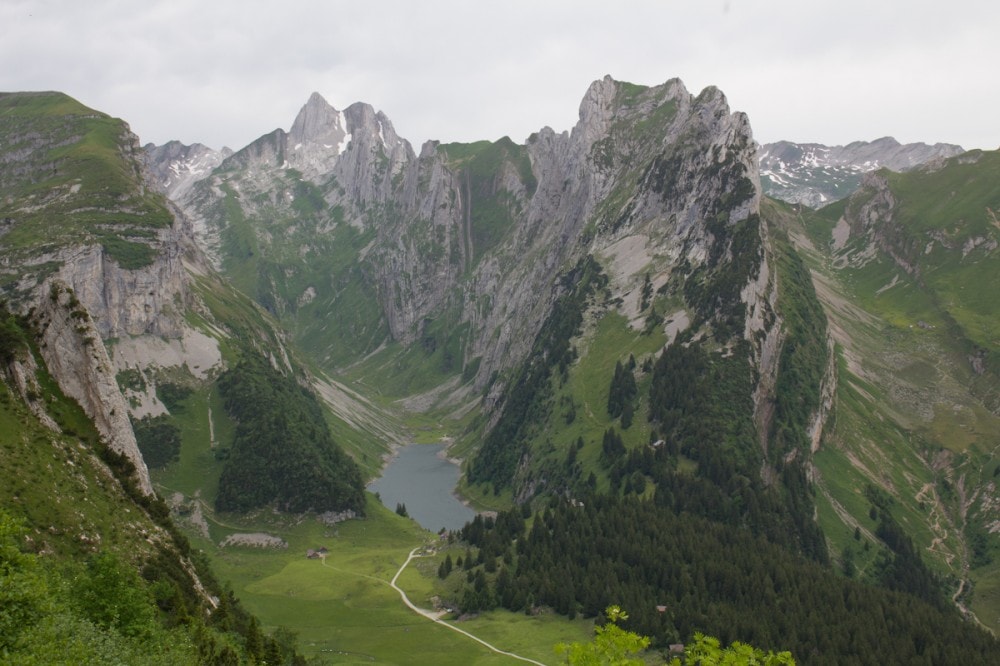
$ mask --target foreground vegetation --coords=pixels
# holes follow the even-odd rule
[[[40,360],[29,325],[0,309],[0,377],[0,465],[4,470],[8,490],[0,499],[0,662],[23,664],[121,663],[126,664],[224,664],[258,661],[287,665],[296,659],[294,640],[262,631],[258,622],[218,583],[209,566],[174,524],[163,501],[143,495],[136,486],[131,463],[107,448],[79,405],[62,394]],[[40,364],[25,396],[12,388],[12,365],[33,362]],[[59,431],[45,424],[30,406],[43,406]]]

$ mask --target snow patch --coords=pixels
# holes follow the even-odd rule
[[[348,145],[352,139],[352,134],[347,131],[347,122],[346,117],[343,111],[338,111],[338,122],[340,127],[344,133],[344,137],[338,145],[337,148],[338,155],[342,155],[346,150]]]

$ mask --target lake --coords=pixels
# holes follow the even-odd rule
[[[437,533],[442,527],[449,530],[457,530],[474,517],[476,512],[460,502],[453,493],[459,479],[460,469],[440,454],[445,446],[440,444],[411,444],[400,449],[384,470],[382,476],[368,485],[367,490],[380,495],[383,504],[394,511],[399,503],[405,504],[408,514],[424,528]]]

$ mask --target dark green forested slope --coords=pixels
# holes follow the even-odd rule
[[[519,611],[547,605],[564,614],[595,616],[611,603],[629,609],[632,629],[652,636],[660,644],[688,641],[696,630],[777,650],[790,649],[802,663],[987,663],[998,646],[991,637],[962,619],[947,601],[942,583],[928,568],[889,505],[871,504],[876,542],[863,544],[873,552],[865,583],[847,579],[831,566],[827,541],[815,518],[815,490],[810,479],[810,426],[821,402],[822,384],[829,365],[827,321],[806,267],[782,229],[766,228],[767,250],[781,290],[775,308],[784,329],[770,418],[757,420],[752,396],[758,377],[734,321],[743,315],[737,290],[721,276],[692,275],[699,285],[684,290],[685,301],[701,321],[652,357],[616,364],[608,385],[608,409],[619,416],[626,402],[648,407],[634,418],[649,420],[650,444],[624,444],[625,420],[612,428],[566,444],[565,474],[596,473],[551,487],[558,497],[535,498],[534,507],[549,506],[526,531],[523,518],[532,515],[525,505],[492,521],[479,519],[464,530],[462,538],[479,550],[463,561],[465,590],[456,601],[466,611],[500,606]],[[573,419],[552,417],[559,405],[550,397],[596,356],[592,350],[579,358],[573,351],[584,321],[600,316],[600,291],[589,300],[580,283],[574,292],[572,282],[536,340],[536,349],[567,349],[569,354],[536,352],[506,394],[503,414],[471,467],[470,479],[509,487],[540,449],[564,439],[559,426]],[[632,384],[641,385],[649,398],[637,403]],[[748,241],[744,251],[756,256],[760,246]],[[621,348],[617,357],[628,358],[631,348]]]
[[[750,256],[734,261],[742,278],[734,278],[720,269],[689,276],[684,296],[697,322],[657,355],[647,355],[638,369],[635,359],[617,364],[609,382],[607,407],[613,427],[587,432],[574,443],[566,442],[566,470],[542,468],[530,481],[539,483],[575,474],[563,483],[565,492],[580,493],[599,486],[610,491],[641,494],[654,487],[669,495],[676,482],[688,486],[688,495],[677,496],[684,508],[731,525],[753,528],[773,540],[821,562],[827,560],[827,547],[813,517],[813,501],[806,475],[808,422],[819,403],[820,383],[827,364],[826,320],[800,260],[784,237],[771,239],[781,284],[788,284],[777,304],[787,331],[779,362],[770,432],[759,433],[753,397],[757,379],[749,343],[734,335],[736,320],[745,316],[738,289],[750,269],[745,264],[760,254],[759,219],[755,216],[730,231],[733,246]],[[562,278],[562,294],[536,338],[532,353],[503,393],[501,414],[469,467],[468,480],[501,488],[531,485],[514,474],[553,442],[565,439],[560,430],[574,420],[572,413],[563,419],[552,418],[557,406],[552,397],[572,373],[592,375],[585,367],[597,353],[578,360],[574,344],[587,314],[589,319],[600,318],[609,305],[603,288],[607,279],[590,256]],[[616,439],[615,428],[626,429],[639,418],[649,422],[649,444],[662,439],[664,447],[657,451],[648,446],[608,446]],[[588,465],[593,477],[584,480],[585,468],[576,462],[604,436],[599,458]],[[633,414],[638,391],[637,374],[648,396],[642,413]],[[647,345],[651,335],[647,330],[634,345]],[[616,354],[628,358],[633,348],[621,348]],[[768,442],[766,461],[760,442]],[[761,474],[762,464],[772,473]]]
[[[544,604],[566,614],[598,615],[611,600],[629,610],[627,628],[652,637],[656,646],[689,640],[695,631],[716,635],[725,643],[738,639],[767,649],[790,650],[802,664],[991,664],[1000,646],[991,635],[966,622],[954,610],[945,610],[910,595],[846,580],[827,567],[806,560],[746,530],[735,530],[718,522],[677,511],[659,501],[593,495],[580,505],[555,500],[526,527],[520,512],[502,513],[495,520],[478,518],[463,530],[462,537],[477,548],[453,575],[463,575],[470,581],[461,603],[467,611],[500,606],[520,611]]]
[[[247,353],[240,363],[220,376],[219,383],[227,412],[237,423],[234,444],[220,476],[216,507],[223,511],[245,511],[276,503],[281,509],[293,512],[343,510],[363,511],[365,501],[361,474],[355,462],[334,443],[316,397],[293,378],[279,373],[262,357]]]
[[[496,425],[489,431],[468,471],[468,479],[474,483],[490,482],[497,488],[511,486],[519,462],[528,450],[528,442],[535,436],[549,408],[553,374],[564,374],[575,357],[575,350],[569,341],[579,332],[586,300],[594,291],[602,288],[608,280],[592,257],[587,256],[561,278],[558,286],[564,293],[556,300],[552,311],[536,338],[529,356],[522,364],[505,394],[503,409]]]

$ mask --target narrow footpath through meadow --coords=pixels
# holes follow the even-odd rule
[[[548,666],[541,662],[506,651],[500,649],[472,634],[443,620],[444,611],[433,611],[420,608],[413,603],[403,589],[397,585],[397,580],[412,560],[416,557],[421,557],[418,553],[420,546],[411,550],[407,558],[392,578],[387,584],[397,591],[405,605],[413,611],[424,617],[449,629],[459,633],[479,643],[488,649],[495,653],[540,666]],[[386,583],[384,579],[362,574],[353,574],[359,575]],[[324,557],[322,561],[323,566],[328,566]],[[340,571],[335,567],[328,567]]]

